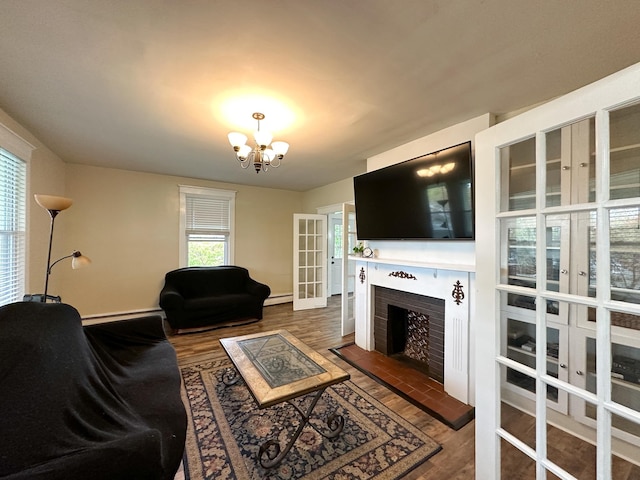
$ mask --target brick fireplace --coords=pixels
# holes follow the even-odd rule
[[[386,355],[395,356],[427,374],[436,381],[444,384],[444,312],[445,304],[444,300],[374,285],[374,336],[375,350]]]
[[[369,351],[376,350],[387,355],[395,355],[399,344],[403,350],[402,355],[409,357],[409,361],[416,361],[429,376],[444,385],[445,392],[464,403],[469,403],[473,397],[473,388],[469,365],[469,324],[474,276],[471,270],[454,270],[449,266],[404,261],[399,263],[377,258],[356,260],[355,317],[355,342],[359,347]],[[407,341],[403,336],[411,328],[423,337],[422,339],[413,332]],[[408,344],[410,348],[408,355],[406,349]],[[403,338],[397,340],[396,334]]]

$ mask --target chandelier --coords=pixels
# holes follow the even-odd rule
[[[229,141],[235,152],[237,158],[244,169],[248,168],[252,163],[254,167],[257,174],[262,170],[267,171],[271,167],[276,168],[281,165],[281,161],[289,148],[289,144],[280,140],[272,143],[272,134],[264,130],[260,131],[260,121],[266,117],[263,113],[256,112],[251,116],[258,122],[258,128],[254,133],[255,147],[246,144],[248,138],[244,134],[237,132],[232,132],[228,134]]]

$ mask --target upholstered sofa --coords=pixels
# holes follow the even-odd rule
[[[262,319],[264,302],[270,294],[270,287],[251,278],[247,269],[237,266],[220,266],[216,267],[187,267],[168,272],[165,276],[165,283],[160,293],[159,305],[164,311],[168,322],[173,329],[179,332],[185,330],[207,327],[252,319],[258,320]]]
[[[173,479],[183,456],[186,429],[186,415],[180,392],[181,381],[174,349],[165,337],[161,315],[83,327],[79,313],[67,304],[20,302],[0,307],[0,479],[28,479],[66,480],[73,479],[110,480]]]

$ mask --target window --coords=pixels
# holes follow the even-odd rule
[[[198,187],[180,186],[181,215],[180,238],[180,266],[209,266],[224,265],[233,263],[235,191]]]
[[[21,300],[25,292],[26,228],[26,163],[6,150],[0,148],[0,306]]]
[[[336,223],[333,225],[334,229],[334,235],[333,233],[334,243],[333,248],[334,250],[333,255],[335,259],[342,259],[343,255],[343,228],[342,223]]]

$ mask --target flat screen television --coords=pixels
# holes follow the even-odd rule
[[[471,142],[467,142],[354,177],[354,185],[357,237],[361,240],[473,240],[475,233],[474,217],[473,172]]]

